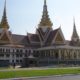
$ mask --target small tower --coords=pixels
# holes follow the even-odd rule
[[[49,17],[47,7],[46,0],[44,0],[43,12],[41,21],[40,22],[38,26],[40,27],[38,28],[52,28],[52,24],[53,25]]]
[[[9,29],[9,25],[7,20],[6,11],[6,0],[5,1],[4,8],[3,15],[1,20],[0,29]]]
[[[73,31],[73,32],[72,36],[71,41],[75,42],[79,41],[79,37],[77,33],[75,22],[75,18],[74,20]]]

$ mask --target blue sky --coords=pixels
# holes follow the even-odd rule
[[[23,34],[21,35],[25,34],[26,36],[27,32],[34,33],[35,33],[37,26],[39,23],[42,16],[43,4],[44,0],[7,0],[7,16],[10,27],[10,31],[11,29],[12,33],[19,34]],[[65,38],[68,39],[70,39],[72,34],[73,28],[73,17],[75,17],[75,20],[77,31],[80,37],[80,0],[47,0],[47,3],[49,15],[51,19],[51,20],[53,23],[53,29],[55,29],[61,26],[61,28]],[[4,0],[0,0],[0,19],[1,19],[3,12],[4,4]]]

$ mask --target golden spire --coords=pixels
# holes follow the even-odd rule
[[[76,38],[79,39],[79,37],[77,33],[75,22],[75,18],[74,20],[73,29],[72,39]]]
[[[43,13],[41,21],[39,25],[39,27],[46,27],[47,25],[47,27],[51,28],[53,24],[52,23],[50,20],[47,9],[46,0],[44,0]]]
[[[7,21],[6,10],[6,0],[5,0],[4,9],[2,18],[0,26],[0,28],[4,28],[9,29],[9,26]]]

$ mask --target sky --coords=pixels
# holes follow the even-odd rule
[[[7,16],[8,22],[10,26],[10,29],[14,35],[14,33],[16,34],[27,35],[27,33],[35,33],[42,16],[42,15],[44,0],[6,0],[7,2]],[[77,31],[79,36],[80,36],[80,0],[47,0],[47,4],[48,8],[49,16],[53,24],[53,29],[56,29],[60,27],[61,26],[62,31],[64,35],[65,39],[70,40],[71,38],[71,37],[73,30],[73,17],[75,18],[75,22]],[[0,0],[0,20],[1,20],[3,12],[4,6],[4,4],[5,0]]]

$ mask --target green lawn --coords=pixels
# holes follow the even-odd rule
[[[67,68],[61,69],[63,68],[59,68],[55,69],[51,69],[39,70],[23,70],[25,69],[17,70],[18,69],[14,70],[13,69],[10,71],[0,71],[0,79],[7,78],[14,78],[23,77],[27,77],[40,76],[48,76],[55,75],[68,74],[75,74],[80,73],[80,68]]]

